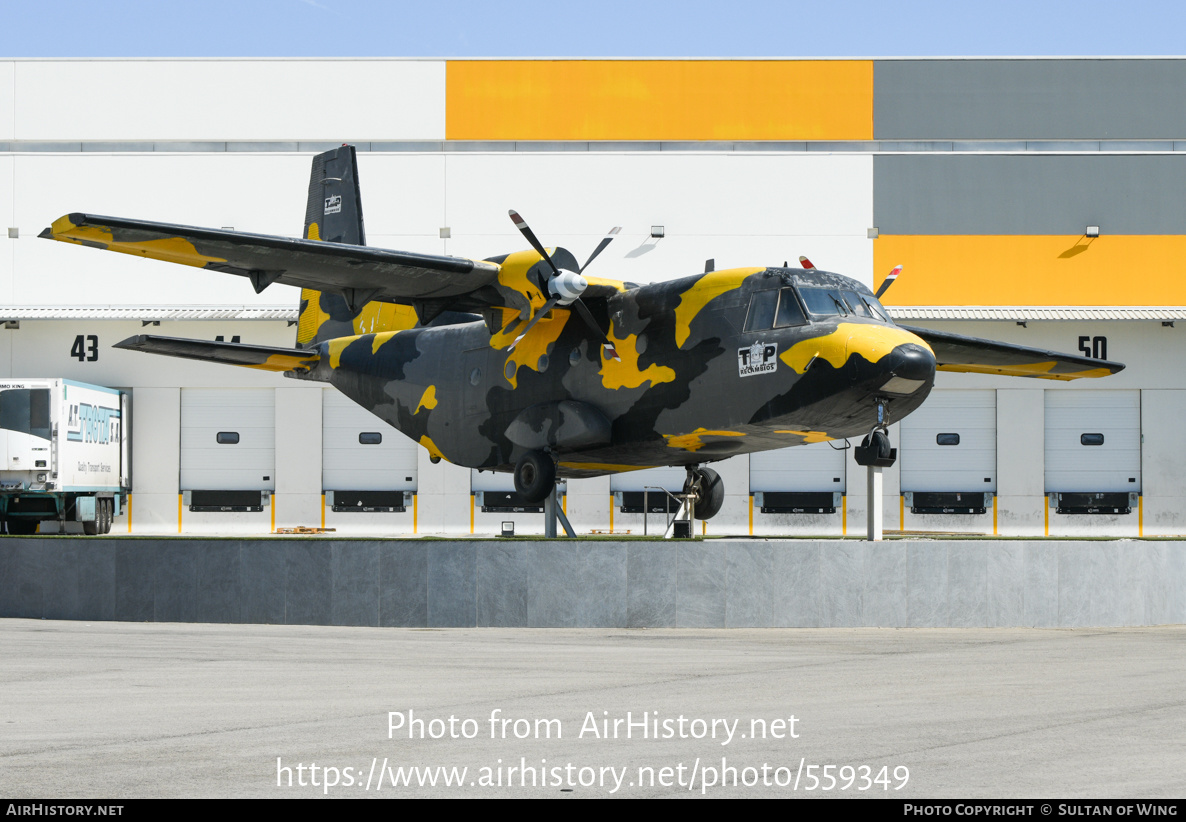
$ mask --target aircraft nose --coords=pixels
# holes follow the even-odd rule
[[[924,345],[908,343],[897,346],[882,363],[890,373],[889,377],[882,386],[882,390],[898,394],[912,394],[925,386],[933,385],[936,367],[936,360],[931,350]]]
[[[934,354],[925,342],[914,334],[894,326],[880,325],[865,325],[855,330],[849,341],[848,350],[849,355],[858,355],[875,366],[878,373],[885,375],[885,381],[878,387],[882,390],[898,394],[911,394],[923,387],[933,385],[936,366]]]

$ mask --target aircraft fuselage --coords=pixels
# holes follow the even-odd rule
[[[557,307],[510,350],[515,331],[512,311],[493,312],[487,320],[334,339],[320,344],[321,362],[307,377],[326,381],[437,455],[462,466],[511,472],[524,451],[548,447],[556,454],[559,476],[580,477],[653,466],[709,462],[737,454],[867,434],[878,421],[878,401],[884,406],[882,423],[894,423],[921,405],[933,385],[935,360],[925,341],[891,323],[867,287],[849,278],[817,270],[748,268],[721,271],[628,289],[609,298],[599,322],[608,327],[619,358],[611,358],[574,313]]]

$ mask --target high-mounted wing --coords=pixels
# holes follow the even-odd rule
[[[1120,363],[1081,357],[1045,350],[1015,345],[929,329],[900,325],[904,329],[920,337],[930,345],[935,355],[938,371],[967,372],[1062,380],[1107,376],[1123,370],[1125,366]]]
[[[222,364],[236,365],[277,372],[296,371],[307,371],[317,364],[320,358],[316,351],[224,342],[173,338],[154,335],[137,335],[115,344],[115,348],[151,353]]]
[[[296,239],[76,213],[71,213],[55,221],[41,237],[249,277],[257,292],[274,282],[321,291],[352,292],[363,299],[405,304],[418,300],[455,297],[470,294],[498,280],[498,264],[454,257],[417,254],[342,243]]]

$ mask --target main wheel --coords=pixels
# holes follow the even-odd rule
[[[709,468],[696,468],[693,473],[693,483],[697,488],[697,500],[693,509],[695,518],[703,520],[710,519],[718,513],[723,505],[725,491],[723,482],[718,473]],[[685,487],[685,492],[691,490]]]
[[[514,474],[515,489],[527,502],[542,502],[554,488],[556,475],[555,463],[547,453],[536,450],[525,453],[517,463]]]

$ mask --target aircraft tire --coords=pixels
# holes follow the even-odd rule
[[[700,495],[695,505],[694,515],[697,519],[706,520],[711,518],[719,512],[724,502],[725,490],[724,484],[718,473],[709,468],[699,468],[695,471],[700,487]]]
[[[533,503],[543,501],[552,490],[555,484],[556,472],[555,464],[549,455],[543,451],[533,450],[524,454],[516,465],[514,476],[515,490],[527,501]]]
[[[891,451],[891,446],[889,438],[885,432],[879,430],[872,432],[871,436],[872,444],[876,444],[876,452],[879,458],[885,459],[890,457]]]

